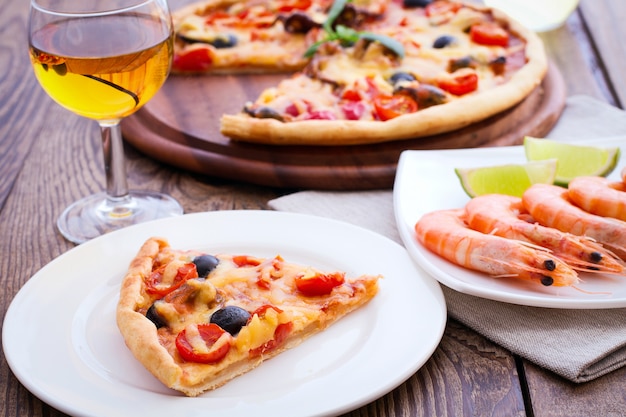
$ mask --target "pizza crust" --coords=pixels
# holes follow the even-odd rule
[[[127,274],[123,280],[116,312],[117,325],[129,349],[141,364],[156,377],[167,386],[171,386],[182,377],[182,370],[174,362],[171,356],[159,344],[155,325],[143,315],[135,310],[140,306],[145,304],[142,294],[142,280],[151,272],[154,259],[162,247],[166,245],[165,239],[151,238],[142,246],[130,265]]]
[[[312,120],[285,123],[272,119],[253,118],[243,113],[235,115],[223,115],[221,119],[221,133],[232,140],[275,145],[356,145],[377,143],[430,136],[456,130],[480,121],[504,111],[519,103],[541,84],[546,74],[548,66],[546,53],[542,41],[536,34],[497,10],[492,10],[496,20],[508,22],[510,29],[526,41],[527,64],[514,74],[509,81],[492,89],[471,94],[441,105],[435,106],[386,121]]]

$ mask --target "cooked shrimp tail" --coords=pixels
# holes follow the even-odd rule
[[[415,225],[415,230],[418,241],[426,248],[453,263],[469,269],[482,272],[495,277],[513,277],[531,281],[546,286],[572,286],[579,281],[576,271],[547,251],[535,248],[517,241],[489,234],[483,233],[470,229],[464,220],[465,213],[463,209],[435,211],[424,215]]]
[[[555,228],[559,230],[580,236],[585,236],[598,242],[622,259],[626,261],[626,222],[612,218],[595,215],[587,212],[573,204],[570,200],[568,190],[554,185],[536,184],[527,189],[522,198],[524,206],[536,221],[545,226]]]
[[[465,208],[467,225],[473,229],[478,231],[534,244],[549,250],[557,257],[579,271],[600,272],[614,274],[626,274],[626,268],[619,258],[601,245],[591,239],[575,235],[538,224],[526,210],[523,205],[521,198],[497,194],[476,197],[468,202]]]
[[[574,204],[587,212],[601,216],[615,218],[626,222],[626,183],[611,181],[602,177],[585,176],[578,177],[570,181],[568,188],[568,196]]]

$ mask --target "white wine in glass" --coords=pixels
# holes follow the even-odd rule
[[[57,220],[57,226],[65,238],[76,243],[81,243],[108,232],[140,222],[182,214],[182,208],[178,202],[168,195],[156,192],[128,190],[120,123],[121,119],[134,113],[155,95],[165,81],[171,69],[173,33],[171,18],[166,0],[31,0],[29,23],[29,44],[31,60],[36,77],[43,88],[58,104],[79,115],[95,120],[99,123],[102,136],[107,187],[105,192],[86,197],[70,205]]]

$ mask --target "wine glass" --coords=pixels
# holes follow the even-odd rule
[[[176,200],[162,193],[147,191],[128,191],[120,123],[121,119],[134,113],[155,95],[165,81],[170,71],[173,52],[173,28],[167,0],[31,0],[29,20],[29,43],[31,62],[37,79],[48,95],[60,105],[77,114],[97,121],[101,130],[106,178],[106,191],[83,198],[66,208],[57,221],[57,227],[65,238],[77,244],[111,231],[148,220],[182,214],[182,208]]]

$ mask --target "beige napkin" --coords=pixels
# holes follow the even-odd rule
[[[496,343],[517,354],[574,382],[586,382],[626,365],[626,309],[588,310],[574,310],[528,307],[493,301],[463,294],[442,286],[446,300],[449,316],[463,323]],[[391,190],[357,192],[336,192],[304,191],[278,198],[269,202],[269,206],[276,210],[305,213],[338,219],[364,227],[386,236],[402,244],[395,223]],[[568,98],[562,117],[547,137],[559,140],[570,140],[612,136],[626,134],[626,112],[587,96],[575,96]]]

